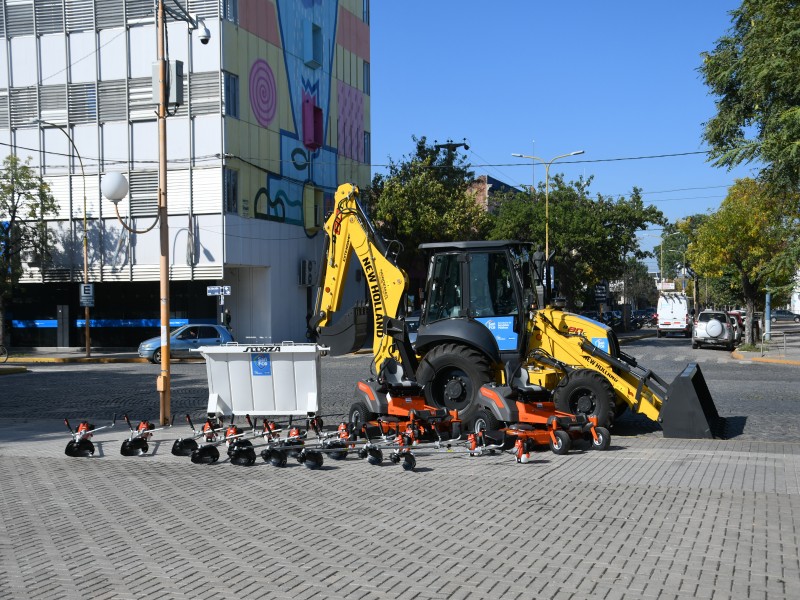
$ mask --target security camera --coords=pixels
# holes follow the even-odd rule
[[[211,34],[205,23],[203,18],[197,16],[197,15],[193,13],[191,14],[190,29],[197,29],[200,42],[204,45],[208,44],[211,37]]]

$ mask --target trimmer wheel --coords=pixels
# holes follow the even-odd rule
[[[142,438],[133,438],[135,439],[123,441],[120,452],[122,456],[140,456],[147,453],[148,449],[148,443]]]
[[[366,448],[362,447],[358,450],[357,454],[360,459],[364,459],[367,458],[368,454],[368,450]]]
[[[340,440],[334,440],[327,443],[327,448],[333,449],[337,449],[342,448],[339,450],[329,452],[330,457],[335,460],[344,460],[347,456],[348,452],[345,442]]]
[[[394,464],[398,464],[400,461],[401,457],[400,453],[395,451],[391,453],[389,457],[390,461]]]
[[[249,466],[255,463],[256,458],[255,449],[250,445],[233,446],[228,452],[231,464],[242,466]]]
[[[303,459],[302,463],[309,469],[314,470],[321,468],[323,464],[323,456],[321,452],[314,450],[309,450],[302,453]],[[298,461],[300,461],[300,456],[298,456]]]
[[[82,439],[78,441],[70,441],[65,449],[65,455],[73,457],[87,457],[94,454],[94,445],[90,440]]]
[[[281,449],[273,448],[270,454],[269,461],[272,466],[281,468],[286,466],[287,462],[287,456],[285,451]]]
[[[413,471],[416,466],[416,460],[413,454],[409,453],[406,453],[403,458],[403,462],[402,466],[405,471]]]
[[[176,456],[190,456],[198,447],[198,445],[194,439],[177,439],[173,444],[171,453]]]
[[[260,455],[265,462],[269,462],[272,454],[272,449],[270,448],[266,448],[261,451]]]
[[[607,428],[601,427],[596,427],[595,431],[597,435],[597,439],[592,438],[592,449],[597,450],[607,450],[610,445],[611,437],[610,433]]]
[[[550,448],[552,452],[558,455],[563,455],[569,452],[571,445],[571,439],[568,433],[562,430],[556,430],[554,434],[557,442],[550,441]]]
[[[192,452],[191,457],[191,461],[196,464],[209,464],[217,462],[220,455],[218,450],[215,446],[205,445]]]
[[[252,447],[252,443],[248,440],[236,440],[229,445],[227,451],[227,456],[232,457],[242,449],[248,447]]]
[[[382,464],[383,458],[383,454],[380,448],[369,448],[367,452],[367,459],[369,464],[377,466]]]

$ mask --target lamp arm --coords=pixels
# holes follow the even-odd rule
[[[131,233],[138,234],[142,234],[146,233],[150,231],[158,224],[159,220],[159,216],[157,214],[155,222],[149,227],[143,230],[137,230],[130,227],[124,222],[118,210],[118,205],[115,201],[114,205],[117,218],[120,223],[125,229]]]

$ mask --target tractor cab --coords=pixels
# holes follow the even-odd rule
[[[471,343],[497,359],[523,354],[525,346],[525,318],[530,307],[538,303],[537,284],[541,290],[542,259],[538,264],[531,244],[512,241],[470,241],[421,244],[419,248],[430,253],[425,300],[416,341],[418,351],[442,342],[443,338],[452,337],[455,341]]]

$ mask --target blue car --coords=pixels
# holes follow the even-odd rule
[[[234,341],[230,331],[222,325],[193,325],[189,324],[176,328],[170,334],[170,357],[175,358],[197,356],[197,354],[191,354],[190,350],[205,346],[220,345]],[[147,359],[154,363],[161,363],[161,337],[153,337],[139,344],[138,352],[139,356]]]

